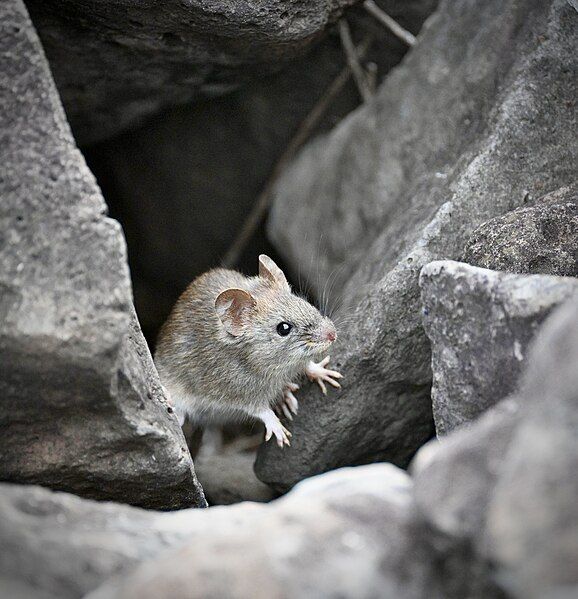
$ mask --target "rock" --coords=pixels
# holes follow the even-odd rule
[[[552,315],[541,331],[532,352],[520,392],[528,406],[528,414],[520,424],[505,456],[500,477],[488,511],[484,553],[498,568],[497,578],[509,595],[516,598],[535,599],[544,597],[567,598],[576,596],[578,588],[578,507],[576,500],[578,491],[578,385],[578,294]]]
[[[198,479],[202,486],[209,505],[228,505],[244,501],[265,502],[271,501],[275,497],[275,493],[266,485],[258,480],[253,470],[254,453],[228,453],[205,456],[201,453],[195,459],[195,468]]]
[[[492,219],[475,230],[468,241],[464,252],[463,261],[476,266],[511,272],[555,275],[562,276],[578,276],[578,185],[576,184],[544,196],[534,206],[522,207],[504,215]]]
[[[0,477],[6,481],[36,483],[98,499],[111,499],[150,507],[167,508],[206,504],[176,419],[169,415],[152,360],[134,316],[124,240],[118,223],[106,217],[104,200],[71,135],[38,39],[20,0],[8,0],[0,8],[0,128],[4,158],[0,186],[0,427],[3,435],[0,450]]]
[[[411,484],[407,475],[391,465],[381,464],[330,473],[304,482],[286,497],[265,506],[253,507],[252,518],[246,519],[246,503],[220,512],[219,527],[202,538],[194,537],[185,545],[144,564],[124,579],[108,583],[90,595],[90,599],[168,598],[225,597],[230,598],[263,597],[359,597],[425,597],[423,583],[427,567],[403,552],[409,519],[408,507],[411,495]]]
[[[210,532],[205,526],[212,526],[215,518],[205,510],[190,509],[173,512],[156,512],[119,504],[93,501],[31,485],[24,486],[0,483],[0,591],[7,587],[12,592],[0,595],[7,598],[18,597],[15,590],[22,589],[22,599],[53,597],[60,599],[74,599],[82,597],[112,576],[127,572],[141,561],[153,558],[163,550],[183,542],[193,533]]]
[[[535,275],[514,275],[483,269],[452,261],[437,261],[426,265],[421,271],[420,284],[422,291],[424,328],[431,342],[433,379],[432,390],[433,415],[438,435],[444,435],[455,428],[473,421],[488,408],[515,391],[517,380],[523,369],[529,346],[538,328],[552,310],[578,290],[578,279]]]
[[[28,0],[27,4],[46,51],[75,134],[82,144],[97,140],[116,133],[168,105],[188,102],[229,92],[248,80],[279,69],[291,59],[305,52],[354,0],[312,0],[306,3],[280,0],[263,3],[233,3],[222,0],[166,0],[161,4],[131,0],[121,2],[62,2],[55,0]]]
[[[410,468],[415,482],[415,503],[421,516],[438,536],[437,545],[448,544],[468,543],[482,532],[489,501],[498,478],[500,466],[520,418],[518,403],[513,399],[507,399],[490,409],[469,428],[456,431],[441,440],[432,440],[417,453]]]
[[[85,155],[102,188],[112,215],[122,223],[127,239],[137,312],[145,335],[152,340],[180,294],[193,278],[218,264],[229,248],[273,168],[303,120],[345,66],[345,58],[339,37],[332,33],[304,57],[294,61],[279,74],[250,82],[237,92],[211,101],[174,108],[152,118],[142,127],[84,149]],[[359,6],[347,13],[353,36],[358,43],[372,30],[376,34],[365,59],[376,64],[380,78],[400,61],[408,47],[391,35]],[[380,0],[381,5],[414,33],[436,6],[437,0],[414,0],[407,2]],[[359,92],[351,79],[330,105],[316,132],[328,130],[359,104]],[[252,272],[259,253],[273,253],[261,228],[237,265],[243,272]]]
[[[327,402],[313,390],[302,390],[300,415],[289,428],[293,431],[292,448],[282,454],[273,447],[262,447],[256,464],[259,478],[281,490],[312,474],[348,464],[385,460],[404,465],[430,435],[430,349],[420,324],[418,277],[422,266],[435,259],[458,259],[470,235],[481,223],[522,205],[528,193],[533,197],[573,182],[578,160],[572,106],[576,96],[575,11],[565,0],[491,1],[474,4],[461,0],[445,2],[426,24],[415,47],[382,84],[375,99],[348,117],[329,135],[307,145],[279,182],[268,228],[273,242],[291,266],[310,282],[321,298],[324,286],[340,290],[336,320],[344,319],[332,357],[345,376],[343,390]]]

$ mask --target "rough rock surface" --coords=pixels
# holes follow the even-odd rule
[[[479,268],[453,261],[437,261],[427,265],[421,270],[420,285],[422,292],[424,328],[431,342],[433,379],[432,390],[432,406],[437,435],[445,435],[456,427],[471,422],[488,408],[515,391],[516,382],[523,369],[531,341],[539,327],[553,309],[570,297],[578,288],[578,279],[567,277],[552,277],[544,275],[515,275]]]
[[[419,512],[439,538],[435,539],[441,549],[444,540],[466,543],[481,535],[489,502],[498,479],[500,467],[520,418],[518,401],[511,398],[501,402],[484,414],[469,428],[456,431],[441,440],[432,440],[418,451],[411,465],[411,473],[415,483],[415,503]]]
[[[464,252],[463,261],[481,267],[518,273],[547,274],[561,276],[578,276],[578,183],[551,193],[541,198],[532,206],[522,207],[504,215],[491,219],[474,231],[468,241]]]
[[[8,0],[0,6],[0,128],[4,162],[0,181],[0,426],[2,441],[0,448],[0,478],[7,481],[34,482],[95,498],[112,499],[152,507],[166,508],[205,504],[177,420],[168,414],[153,363],[133,313],[125,243],[118,223],[104,216],[105,205],[93,177],[73,141],[40,45],[21,0]]]
[[[30,485],[25,486],[2,483],[0,487],[0,580],[9,581],[14,588],[21,587],[30,594],[23,594],[22,599],[48,594],[59,599],[75,599],[94,589],[110,577],[126,571],[139,562],[153,557],[163,550],[184,540],[194,532],[199,532],[211,517],[198,519],[196,515],[207,514],[207,510],[184,510],[162,513],[109,502],[96,502]],[[15,595],[1,594],[2,598],[11,599]]]
[[[209,505],[228,505],[244,501],[267,502],[275,498],[275,493],[266,485],[258,480],[253,470],[254,453],[225,453],[206,456],[201,453],[195,457],[195,468],[198,479],[202,486]]]
[[[267,2],[232,2],[224,0],[166,0],[160,3],[147,0],[97,1],[26,0],[28,6],[45,48],[75,134],[82,143],[112,134],[167,105],[223,94],[234,89],[250,77],[277,70],[290,59],[305,51],[353,0],[309,0],[305,2],[274,0]]]
[[[127,237],[136,308],[145,336],[153,340],[179,295],[193,278],[219,263],[229,248],[276,163],[303,120],[345,66],[346,61],[338,35],[332,33],[303,58],[294,61],[279,74],[251,82],[238,91],[224,97],[167,110],[147,121],[144,126],[84,149],[84,153],[102,188],[112,215],[120,221]],[[371,30],[375,36],[365,59],[377,65],[380,78],[401,60],[407,48],[359,6],[346,14],[356,43],[361,43]],[[433,11],[438,0],[379,0],[379,4],[411,31],[417,33],[426,17]],[[316,131],[326,131],[360,104],[359,92],[351,79],[331,104]],[[253,272],[258,254],[273,252],[261,229],[236,265],[246,272]]]
[[[522,599],[536,599],[547,597],[568,599],[578,594],[578,483],[578,368],[578,295],[553,314],[541,332],[534,347],[521,388],[520,394],[529,405],[528,414],[521,423],[505,456],[500,478],[488,511],[484,552],[498,567],[498,579],[512,596]]]
[[[578,159],[575,141],[576,55],[576,11],[566,0],[490,1],[477,4],[462,0],[443,2],[421,32],[419,42],[383,83],[376,98],[341,123],[331,134],[308,145],[279,182],[269,228],[273,240],[290,265],[310,281],[322,297],[324,287],[339,289],[343,304],[335,320],[345,319],[333,357],[345,376],[343,390],[327,401],[312,390],[302,392],[300,416],[291,424],[293,447],[281,455],[274,446],[262,447],[257,463],[257,476],[279,488],[287,488],[306,476],[342,465],[385,459],[403,465],[430,434],[430,350],[420,322],[419,272],[424,264],[436,259],[461,257],[469,235],[484,221],[522,205],[528,193],[534,197],[573,182]]]
[[[390,465],[381,464],[353,469],[345,469],[304,482],[286,497],[266,506],[254,507],[250,518],[245,517],[246,504],[222,511],[219,526],[202,540],[196,538],[152,563],[146,563],[122,581],[107,584],[90,595],[90,599],[185,599],[213,597],[242,598],[356,597],[360,598],[420,596],[423,592],[423,569],[413,560],[402,558],[409,517],[408,507],[411,495],[411,482],[406,474]]]

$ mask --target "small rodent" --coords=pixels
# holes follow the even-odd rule
[[[314,362],[336,341],[335,325],[307,301],[293,294],[284,274],[271,258],[262,254],[259,258],[259,276],[247,277],[236,271],[218,268],[201,275],[191,283],[178,300],[160,333],[155,354],[155,362],[161,381],[182,425],[186,414],[197,426],[253,418],[264,422],[267,441],[274,435],[279,446],[289,445],[291,434],[281,423],[274,410],[291,418],[291,413],[297,413],[298,403],[293,393],[298,387],[294,379],[304,373],[326,393],[325,382],[339,389],[341,373],[326,368],[330,357]]]

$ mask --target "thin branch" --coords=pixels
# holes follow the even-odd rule
[[[368,83],[366,74],[364,68],[360,63],[358,55],[352,39],[350,29],[346,19],[341,19],[338,24],[338,28],[342,46],[350,69],[352,73],[360,94],[364,102],[368,102],[372,96]]]
[[[364,0],[363,6],[367,12],[379,21],[395,35],[411,47],[416,44],[416,37],[411,33],[402,27],[391,17],[378,6],[375,4],[374,0]]]
[[[350,79],[352,72],[348,63],[332,82],[301,123],[272,170],[271,174],[237,236],[221,262],[224,267],[231,268],[236,265],[248,243],[266,214],[272,199],[272,193],[279,178],[300,147],[305,143],[318,125],[332,103]],[[372,42],[372,37],[368,34],[356,49],[356,54],[360,60],[365,56]]]

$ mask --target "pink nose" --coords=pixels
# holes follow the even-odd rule
[[[327,340],[331,342],[335,341],[336,337],[336,333],[334,330],[330,330],[326,332],[325,336]]]

